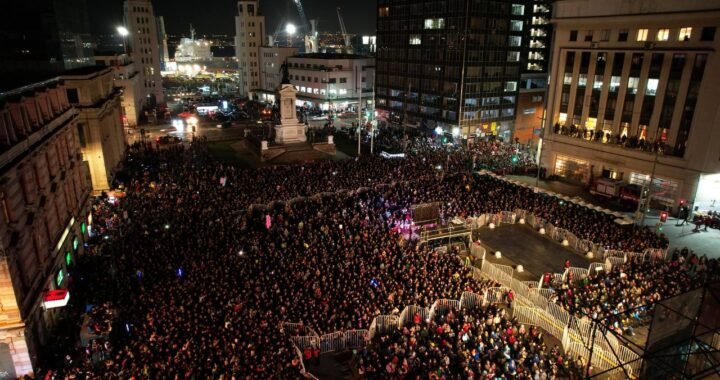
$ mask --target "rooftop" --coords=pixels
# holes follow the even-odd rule
[[[290,57],[293,58],[300,58],[321,59],[368,59],[373,58],[367,56],[355,54],[335,53],[307,53],[305,54],[300,54]]]

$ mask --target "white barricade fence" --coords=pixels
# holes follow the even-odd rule
[[[548,236],[552,238],[553,239],[555,239],[555,231],[556,229],[554,225],[548,222],[546,222],[544,227],[546,232],[546,236]]]
[[[486,303],[491,304],[501,303],[505,302],[505,296],[509,289],[509,288],[504,286],[502,287],[498,287],[488,288],[486,292],[487,296],[486,297]]]
[[[360,348],[364,347],[368,344],[369,340],[369,334],[368,330],[362,329],[357,330],[349,330],[344,333],[345,341],[345,349],[349,349]]]
[[[307,347],[318,347],[320,343],[320,337],[316,336],[293,336],[289,339],[299,348],[304,349]]]
[[[606,249],[603,253],[603,257],[602,258],[617,257],[621,257],[625,258],[626,254],[625,252],[620,250]]]
[[[420,318],[421,322],[425,322],[429,319],[430,311],[428,308],[422,307],[415,305],[411,305],[404,308],[399,318],[399,322],[400,326],[405,326],[413,324],[414,319],[417,314]]]
[[[589,265],[588,272],[590,276],[592,276],[596,275],[605,270],[605,267],[603,263],[592,263]]]
[[[345,348],[345,337],[343,332],[336,332],[328,334],[322,335],[320,338],[320,349],[321,353],[325,353],[344,350]]]
[[[522,281],[523,284],[529,288],[533,289],[539,287],[539,285],[537,281]]]
[[[549,301],[550,300],[555,297],[556,293],[553,289],[547,289],[543,288],[545,289],[537,289],[538,294],[539,294],[547,300]]]
[[[490,263],[488,260],[483,260],[481,271],[486,274],[488,278],[492,279],[498,282],[502,285],[507,286],[511,285],[513,269],[509,266]]]
[[[578,239],[576,244],[575,247],[578,251],[585,253],[589,252],[593,252],[593,254],[596,254],[595,250],[596,250],[595,244],[591,241],[586,239]]]
[[[377,333],[377,320],[375,319],[374,318],[368,330],[369,339],[372,340],[375,336]]]
[[[434,321],[438,314],[444,313],[450,310],[460,310],[460,301],[456,300],[446,299],[439,299],[435,301],[430,309],[429,317],[431,321]]]
[[[576,235],[567,230],[564,231],[566,232],[564,238],[567,240],[570,247],[576,247],[579,240]]]
[[[605,261],[610,263],[610,269],[614,268],[615,267],[622,267],[626,262],[627,261],[625,257],[619,258],[621,257],[608,257]]]
[[[301,323],[283,322],[282,325],[284,333],[289,334],[287,335],[293,336],[306,335],[306,329],[305,325]]]
[[[643,261],[645,260],[647,255],[645,252],[641,253],[637,252],[626,252],[626,256],[627,260],[631,260],[633,261],[638,260]]]
[[[667,249],[655,248],[649,248],[644,250],[645,258],[647,260],[651,260],[655,261],[659,260],[663,260],[667,258]]]
[[[519,323],[527,325],[540,326],[539,319],[538,313],[538,309],[532,306],[523,306],[518,302],[512,305],[513,317],[517,318]]]
[[[570,267],[566,269],[563,275],[563,283],[571,280],[575,282],[578,282],[585,278],[589,276],[589,269],[574,267]]]
[[[514,212],[508,211],[502,211],[500,214],[500,219],[503,224],[514,224],[516,220],[516,215]]]
[[[493,223],[496,227],[500,226],[502,221],[502,217],[501,213],[497,213],[495,214],[486,214],[488,223]]]
[[[374,333],[383,335],[389,332],[398,328],[399,317],[394,315],[380,315],[375,318],[376,325],[375,327],[376,329]]]
[[[484,299],[483,295],[471,292],[463,292],[460,298],[459,302],[461,307],[465,309],[471,310],[476,309],[482,307],[484,303]]]
[[[616,352],[620,363],[624,363],[624,366],[626,370],[636,377],[639,376],[642,370],[642,361],[639,355],[627,347],[621,345]]]
[[[516,209],[515,212],[517,219],[525,219],[527,224],[527,218],[529,214],[527,211],[527,210],[520,209]]]

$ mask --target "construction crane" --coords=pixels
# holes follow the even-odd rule
[[[294,0],[296,7],[297,7],[300,18],[300,22],[302,23],[302,27],[303,27],[306,34],[310,34],[310,26],[307,18],[302,5],[301,0]]]
[[[344,41],[345,47],[350,53],[351,49],[350,39],[345,26],[344,21],[341,14],[341,10],[340,7],[337,7],[337,13]]]

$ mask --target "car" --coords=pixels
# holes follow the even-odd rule
[[[165,136],[160,136],[156,138],[156,143],[162,145],[177,144],[182,143],[182,139],[176,136],[168,135],[163,135]]]

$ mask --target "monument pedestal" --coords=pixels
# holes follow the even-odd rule
[[[286,124],[283,120],[283,123],[274,127],[276,136],[275,137],[275,142],[278,144],[283,144],[303,143],[307,140],[305,132],[305,125],[299,123],[291,124]]]
[[[292,84],[287,83],[283,83],[279,91],[280,105],[280,124],[274,127],[276,133],[275,142],[282,145],[286,144],[301,143],[306,142],[305,125],[299,122],[296,116],[296,96],[297,92]]]

